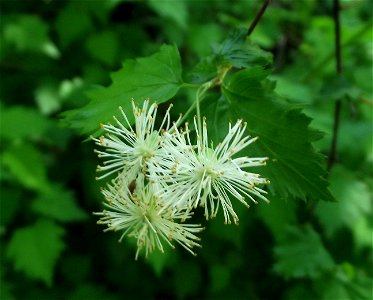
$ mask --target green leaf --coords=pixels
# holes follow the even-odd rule
[[[105,31],[103,32],[97,33],[89,37],[86,42],[86,49],[89,54],[95,59],[102,62],[107,65],[112,65],[116,62],[119,49],[120,46],[117,37],[113,32],[109,31]]]
[[[272,64],[272,54],[268,52],[261,49],[256,45],[247,43],[247,28],[237,28],[231,32],[226,39],[219,45],[214,48],[214,53],[221,64],[229,64],[237,68],[244,68],[251,67],[257,65],[261,65],[263,66]]]
[[[355,249],[358,249],[366,247],[370,248],[372,252],[373,250],[373,242],[372,238],[373,226],[371,223],[371,214],[364,219],[364,218],[359,219],[353,226],[352,230],[354,237],[354,241]]]
[[[280,96],[290,100],[295,103],[299,103],[301,104],[308,105],[312,104],[312,102],[315,96],[314,91],[311,87],[303,83],[296,79],[282,75],[270,75],[270,79],[276,81],[276,91]]]
[[[50,217],[58,221],[65,222],[81,221],[87,219],[87,214],[76,204],[76,200],[71,191],[65,189],[59,186],[52,186],[48,192],[39,195],[34,201],[31,206],[34,211],[39,213],[45,216]]]
[[[48,188],[48,184],[46,176],[46,167],[43,160],[41,153],[34,147],[30,144],[16,144],[7,148],[3,155],[3,164],[8,167],[11,172],[17,179],[21,184],[28,188],[39,191],[46,191]]]
[[[319,203],[315,211],[320,221],[323,225],[326,233],[329,237],[339,229],[344,226],[351,228],[353,228],[357,222],[366,217],[371,211],[371,195],[367,185],[363,182],[357,179],[355,175],[348,170],[341,166],[338,165],[333,168],[330,178],[331,183],[330,188],[338,203]]]
[[[333,201],[333,197],[327,188],[326,172],[323,166],[324,160],[323,156],[314,149],[312,142],[320,138],[320,133],[309,129],[311,119],[300,111],[280,101],[279,97],[272,91],[274,85],[270,82],[261,80],[267,76],[269,72],[257,67],[235,73],[230,79],[226,80],[223,86],[223,93],[231,105],[230,109],[234,118],[243,118],[248,124],[248,132],[252,137],[260,137],[256,142],[242,152],[243,155],[253,155],[270,158],[267,165],[257,170],[271,181],[269,188],[271,192],[284,198],[290,196],[306,199]]]
[[[21,139],[30,138],[32,139],[41,138],[45,133],[53,124],[52,122],[41,115],[37,110],[30,108],[25,107],[17,106],[6,108],[2,106],[1,108],[0,129],[1,127],[0,135],[2,138],[11,139]]]
[[[178,0],[161,1],[155,0],[149,0],[148,3],[149,6],[162,17],[168,18],[172,20],[182,28],[186,28],[187,24],[188,14],[187,5],[186,1]]]
[[[230,115],[229,114],[229,103],[219,94],[209,93],[205,99],[202,103],[201,108],[206,118],[209,139],[216,145],[225,138],[229,128]]]
[[[113,115],[118,115],[118,106],[122,106],[128,117],[130,122],[134,121],[132,113],[131,99],[133,98],[138,101],[142,101],[148,97],[153,101],[160,103],[164,102],[170,99],[177,93],[183,82],[181,76],[181,64],[178,50],[175,46],[163,45],[158,52],[148,57],[125,61],[122,69],[112,75],[112,84],[106,88],[99,88],[92,91],[89,94],[91,101],[84,107],[65,113],[66,121],[73,127],[80,130],[84,133],[91,133],[97,130],[100,123],[104,123],[112,120]]]
[[[313,228],[308,225],[304,227],[289,227],[286,238],[274,249],[275,256],[277,261],[274,266],[274,270],[286,278],[316,278],[322,274],[322,272],[329,271],[335,266],[332,258],[321,242],[319,234],[313,230]]]
[[[52,279],[54,268],[58,258],[65,246],[62,237],[64,233],[64,230],[53,222],[46,220],[40,220],[33,225],[26,227],[17,229],[12,236],[6,252],[8,258],[13,259],[15,270],[24,272],[29,278],[40,280],[49,286],[52,286]]]
[[[18,51],[30,51],[39,52],[43,53],[52,58],[59,58],[60,54],[59,50],[56,47],[50,40],[48,36],[48,27],[38,16],[34,15],[19,15],[13,22],[8,24],[4,29],[4,37],[7,42],[11,44],[15,45]]]
[[[213,54],[203,58],[201,60],[192,71],[189,76],[191,81],[195,83],[202,83],[215,77],[220,68],[228,65],[238,68],[244,68],[256,66],[268,66],[272,64],[272,54],[259,48],[257,45],[248,43],[247,40],[247,30],[243,28],[233,30],[223,42],[214,47]]]
[[[362,273],[352,265],[346,262],[342,264],[337,266],[332,274],[328,274],[327,276],[324,276],[315,282],[315,288],[319,294],[318,298],[324,300],[337,299],[341,299],[352,300],[359,299],[363,300],[367,299],[371,299],[372,293],[372,278],[368,277]]]

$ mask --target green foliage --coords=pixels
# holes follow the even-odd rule
[[[0,60],[1,79],[0,84],[0,244],[0,299],[278,299],[369,300],[372,294],[373,168],[372,55],[372,14],[370,1],[341,1],[342,74],[336,75],[332,1],[272,1],[252,34],[247,36],[248,29],[263,1],[124,1],[120,0],[90,1],[63,0],[59,1],[1,1]],[[134,239],[118,243],[116,234],[103,234],[91,212],[103,210],[99,187],[105,183],[94,181],[97,162],[93,142],[82,142],[91,134],[98,134],[100,123],[113,122],[112,116],[119,114],[119,105],[131,117],[131,97],[139,104],[146,98],[159,103],[159,118],[171,102],[174,121],[183,112],[184,121],[191,121],[196,113],[196,94],[201,91],[200,111],[207,119],[209,136],[215,145],[224,138],[230,123],[242,118],[247,124],[247,134],[259,139],[240,154],[251,156],[269,157],[266,166],[250,169],[268,178],[272,182],[265,187],[270,203],[254,205],[249,209],[237,204],[240,226],[224,226],[222,213],[210,222],[201,235],[203,245],[194,257],[177,249],[165,248],[165,254],[155,252],[147,259],[134,260]],[[335,100],[342,100],[337,146],[337,161],[328,172],[325,167],[333,133]],[[194,217],[197,223],[203,223],[202,212],[197,210]]]
[[[3,154],[3,164],[8,167],[11,172],[18,181],[23,185],[28,188],[32,189],[43,192],[48,186],[47,184],[46,171],[46,167],[43,162],[43,158],[40,152],[36,148],[29,144],[17,144],[8,148]]]
[[[145,96],[155,100],[159,103],[165,102],[174,96],[183,83],[181,76],[181,65],[180,58],[177,47],[165,45],[161,47],[160,51],[147,58],[140,58],[136,60],[126,60],[121,70],[111,75],[113,82],[108,88],[102,88],[89,92],[91,102],[82,108],[66,113],[66,121],[70,123],[72,127],[79,129],[84,133],[89,133],[98,129],[98,124],[107,122],[111,120],[113,115],[118,114],[118,107],[122,106],[124,112],[128,113],[129,118],[129,122],[133,122],[131,115],[132,107],[129,99],[142,100]]]
[[[26,227],[17,229],[14,233],[9,243],[7,250],[7,256],[14,261],[15,269],[24,272],[31,278],[41,280],[49,286],[51,286],[53,273],[56,262],[62,251],[65,247],[62,238],[64,231],[64,229],[48,220],[41,219],[33,225]]]
[[[298,227],[291,227],[288,229],[288,233],[284,240],[273,249],[278,262],[274,266],[274,271],[282,275],[286,278],[318,278],[322,272],[331,271],[334,266],[334,262],[330,255],[321,242],[319,234],[313,230],[311,226],[305,226],[304,228]]]
[[[76,203],[76,199],[73,197],[72,192],[64,189],[59,186],[52,186],[50,190],[45,193],[39,195],[33,202],[31,206],[32,210],[40,214],[54,219],[58,221],[65,222],[80,221],[85,220],[87,216],[86,212],[81,209]]]
[[[152,9],[156,12],[161,16],[172,21],[182,28],[184,28],[187,26],[188,12],[187,8],[186,1],[164,1],[160,2],[155,0],[149,0],[149,5],[151,9]]]
[[[372,212],[371,194],[366,184],[341,166],[336,166],[333,171],[330,177],[331,186],[331,190],[337,199],[339,200],[338,205],[333,205],[334,203],[319,203],[316,209],[316,213],[324,227],[328,236],[332,235],[334,233],[339,229],[345,226],[351,228],[366,215]],[[333,214],[333,218],[329,217]]]
[[[12,22],[8,23],[4,30],[4,40],[10,44],[14,45],[18,51],[33,51],[43,53],[47,55],[52,58],[57,58],[61,55],[55,45],[51,42],[48,36],[48,28],[46,24],[36,16],[20,15]]]
[[[27,138],[38,139],[42,138],[46,133],[47,130],[53,123],[48,120],[43,116],[35,109],[14,106],[10,108],[2,108],[1,116],[0,121],[0,126],[2,129],[1,133],[1,137],[5,139],[23,139]]]
[[[250,135],[259,137],[255,151],[247,154],[255,154],[269,157],[268,167],[263,169],[263,174],[271,180],[270,188],[274,193],[284,198],[290,195],[304,199],[308,197],[314,200],[319,200],[333,201],[333,198],[327,188],[327,181],[323,178],[326,174],[322,166],[322,156],[316,152],[311,143],[321,136],[308,128],[310,119],[300,112],[281,102],[269,86],[268,82],[261,83],[261,80],[265,78],[266,72],[256,69],[249,69],[235,73],[223,87],[224,95],[231,104],[231,109],[234,116],[243,119],[248,122],[249,131]],[[238,105],[244,101],[244,106]],[[293,124],[297,124],[296,128]]]

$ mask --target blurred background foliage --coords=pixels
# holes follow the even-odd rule
[[[127,240],[119,244],[117,234],[103,234],[91,212],[100,210],[102,199],[95,177],[97,159],[93,153],[93,142],[81,142],[87,138],[60,121],[61,112],[80,107],[88,102],[86,92],[96,85],[110,85],[110,72],[118,70],[125,59],[151,55],[164,43],[176,44],[181,54],[184,69],[189,70],[235,27],[242,26],[248,28],[262,2],[254,0],[224,1],[133,1],[111,0],[94,1],[68,0],[23,1],[1,0],[0,63],[1,77],[0,100],[1,173],[0,228],[1,246],[0,299],[303,299],[372,299],[372,231],[373,227],[372,198],[373,157],[372,134],[372,0],[341,0],[341,16],[343,76],[335,77],[334,40],[334,25],[332,15],[332,0],[318,1],[273,0],[251,37],[252,41],[273,54],[274,72],[269,78],[277,81],[276,92],[313,117],[312,126],[326,133],[315,145],[327,156],[330,147],[335,99],[343,100],[338,149],[338,160],[329,177],[331,192],[338,202],[305,202],[273,197],[269,205],[261,204],[248,210],[242,206],[236,206],[241,221],[239,226],[225,226],[221,218],[211,221],[202,235],[203,247],[195,258],[180,249],[152,254],[149,259],[134,260],[134,244]]]

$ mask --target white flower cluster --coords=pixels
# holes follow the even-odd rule
[[[243,170],[249,167],[265,165],[266,158],[233,157],[240,151],[256,140],[245,135],[246,124],[239,119],[234,126],[229,125],[229,132],[222,142],[215,147],[209,145],[206,120],[202,121],[202,129],[198,130],[196,117],[194,119],[196,143],[192,143],[191,131],[187,122],[184,129],[177,129],[176,123],[170,124],[170,105],[159,128],[155,129],[157,106],[156,102],[149,106],[149,100],[145,100],[142,109],[132,101],[135,124],[133,129],[126,115],[120,107],[124,123],[114,117],[115,125],[107,124],[102,126],[106,135],[93,140],[105,150],[96,151],[104,160],[103,165],[98,167],[98,171],[104,173],[98,177],[99,180],[115,173],[115,178],[101,191],[106,198],[105,206],[109,209],[95,214],[101,217],[98,223],[107,225],[106,231],[123,231],[120,241],[125,235],[137,238],[137,256],[144,247],[146,256],[156,248],[163,252],[163,241],[173,247],[172,241],[175,241],[193,254],[192,247],[199,246],[196,234],[203,229],[199,224],[185,224],[184,222],[192,216],[193,210],[199,206],[203,206],[206,219],[215,217],[221,204],[224,213],[225,223],[231,223],[231,216],[238,225],[238,217],[233,208],[231,198],[235,198],[248,207],[247,198],[256,203],[255,197],[268,201],[265,196],[266,192],[258,186],[269,182],[257,174]]]

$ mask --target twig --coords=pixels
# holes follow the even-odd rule
[[[334,0],[333,3],[333,15],[335,26],[335,46],[336,66],[336,71],[337,75],[341,74],[342,72],[341,48],[341,41],[340,20],[340,7],[339,0]]]
[[[336,73],[338,77],[342,72],[341,44],[340,18],[339,17],[340,5],[339,0],[333,0],[333,15],[335,26],[335,49],[336,69]],[[337,158],[337,144],[340,121],[341,104],[342,104],[340,99],[335,102],[334,118],[333,131],[331,147],[329,154],[327,169],[330,171]]]
[[[248,37],[252,33],[259,22],[271,0],[265,0],[262,6],[258,12],[255,18],[251,24],[248,30],[247,36],[248,34]]]
[[[324,67],[328,65],[329,61],[335,58],[335,51],[332,51],[305,75],[300,81],[304,83],[307,82],[316,76],[320,72],[321,72]],[[341,49],[342,49],[348,46],[357,40],[368,31],[372,28],[373,24],[372,20],[367,22],[358,30],[351,36],[341,44]]]

